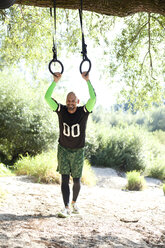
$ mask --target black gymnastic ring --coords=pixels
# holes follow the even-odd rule
[[[59,63],[61,66],[61,73],[59,74],[62,74],[64,70],[64,67],[62,63],[60,62],[62,61],[52,59],[50,62],[48,67],[51,74],[52,73],[54,76],[55,74],[51,69],[51,65],[54,61],[54,63]]]
[[[91,61],[87,58],[83,59],[83,60],[80,64],[80,72],[82,75],[82,67],[83,63],[87,61],[88,63],[89,61],[89,68],[85,76],[88,75],[89,71],[90,73],[91,67]]]

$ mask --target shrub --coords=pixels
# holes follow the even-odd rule
[[[148,128],[149,131],[153,131],[160,130],[165,131],[165,106],[160,107],[154,108],[150,114],[150,119],[147,124]]]
[[[165,184],[163,184],[163,190],[165,196]]]
[[[94,186],[96,183],[96,177],[93,171],[92,170],[91,166],[88,160],[85,160],[83,170],[81,181],[83,181],[81,182],[89,186]]]
[[[157,131],[153,132],[154,137],[156,137],[162,145],[165,145],[165,131],[159,130],[155,130]]]
[[[130,171],[134,169],[139,170],[144,170],[146,165],[146,161],[144,157],[144,153],[146,148],[144,146],[144,139],[145,137],[139,134],[139,129],[134,127],[124,128],[115,127],[110,129],[106,128],[96,131],[95,135],[97,136],[96,144],[92,144],[95,148],[93,152],[91,152],[89,160],[92,164],[96,166],[111,167],[117,169],[126,171]]]
[[[0,186],[0,202],[2,202],[6,196],[8,192],[3,190]]]
[[[37,155],[33,157],[27,154],[25,157],[21,156],[19,160],[14,164],[14,170],[17,175],[27,175],[34,176],[37,182],[52,183],[60,183],[61,176],[57,171],[56,173],[57,165],[57,158],[56,160],[57,155],[55,151],[51,151]],[[95,175],[91,169],[89,162],[86,160],[84,164],[84,166],[82,178],[82,182],[89,185],[94,185],[96,181]]]
[[[4,164],[0,163],[0,177],[11,176],[15,175],[11,172],[11,170],[7,168],[6,167]]]
[[[7,77],[11,81],[6,81],[4,85],[3,73],[0,77],[0,96],[1,94],[0,103],[0,157],[2,162],[8,164],[11,160],[11,164],[17,159],[20,154],[24,155],[27,153],[33,155],[40,153],[43,151],[53,147],[57,139],[58,131],[58,124],[56,120],[55,115],[49,108],[46,103],[44,99],[44,95],[48,86],[48,85],[42,88],[42,92],[39,88],[33,88],[19,76],[12,77],[12,75]]]
[[[60,177],[58,173],[56,171],[57,166],[56,153],[52,151],[50,152],[44,153],[31,157],[31,156],[27,154],[25,157],[21,156],[19,160],[14,164],[14,170],[17,175],[28,175],[33,176],[36,178],[37,182],[52,183],[59,183],[60,181]]]
[[[145,184],[145,180],[143,176],[140,176],[140,172],[138,172],[135,170],[133,171],[127,172],[127,178],[128,182],[126,186],[126,189],[134,191],[140,191],[144,189],[146,182]]]
[[[156,158],[155,158],[152,163],[146,170],[147,176],[155,178],[162,180],[165,179],[165,161],[163,157],[161,158],[162,157],[158,158],[160,157]]]
[[[89,133],[87,132],[86,156],[92,165],[102,167],[108,167],[124,171],[133,171],[131,170],[144,171],[150,175],[150,167],[154,167],[157,162],[157,170],[160,170],[160,174],[164,167],[164,160],[165,162],[164,152],[165,146],[159,140],[156,136],[149,132],[144,129],[137,126],[121,127],[105,127],[104,124],[89,125]],[[92,134],[90,133],[92,129]]]

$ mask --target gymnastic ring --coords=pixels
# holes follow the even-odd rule
[[[84,75],[87,76],[91,69],[91,61],[87,58],[83,59],[83,60],[80,64],[80,72],[82,75],[82,67],[83,63],[87,61],[89,64],[89,68],[86,74]]]
[[[51,74],[52,73],[54,76],[55,74],[56,73],[52,71],[51,66],[52,63],[59,63],[61,66],[61,70],[60,74],[62,74],[64,70],[64,67],[62,63],[60,62],[62,61],[60,61],[56,59],[57,60],[52,59],[50,62],[48,67]]]

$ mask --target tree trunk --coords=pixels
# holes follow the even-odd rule
[[[122,17],[134,14],[138,12],[144,12],[157,13],[163,15],[165,15],[165,0],[83,0],[83,9],[88,11],[92,11],[101,14],[116,16]],[[53,7],[53,0],[16,0],[17,5],[18,4],[35,6],[44,7]],[[74,9],[79,9],[80,7],[80,0],[56,0],[56,4],[57,8]]]

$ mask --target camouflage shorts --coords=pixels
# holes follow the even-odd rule
[[[57,152],[58,164],[57,171],[61,174],[70,175],[70,173],[73,178],[79,178],[82,176],[82,172],[84,160],[84,148],[76,149],[71,149],[65,148],[59,145],[58,146],[58,154]]]

